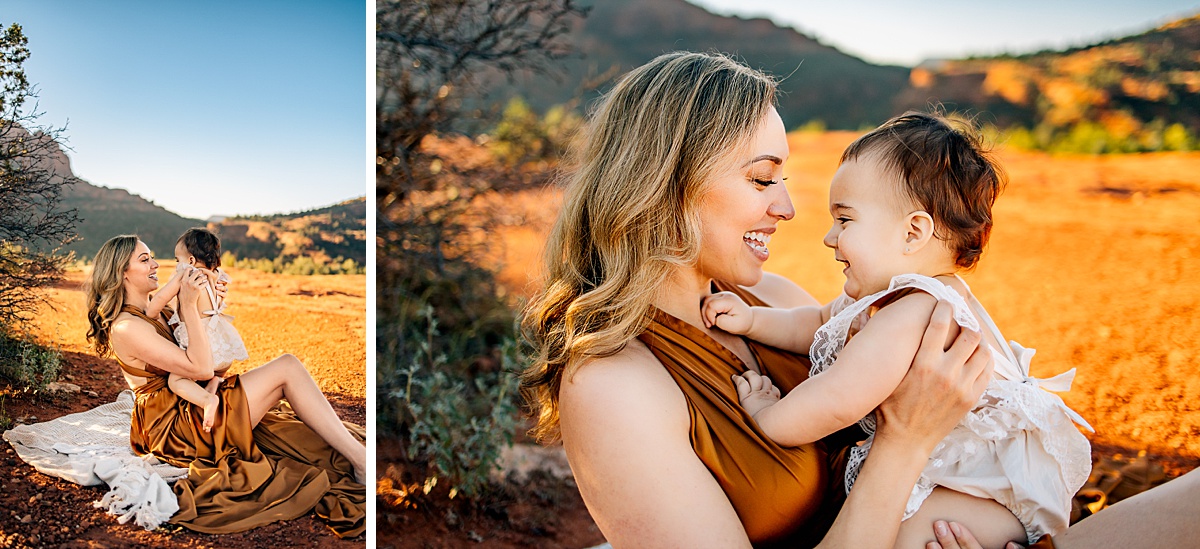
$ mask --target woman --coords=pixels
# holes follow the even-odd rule
[[[179,349],[165,323],[166,314],[154,319],[144,315],[151,293],[158,288],[157,264],[147,246],[135,236],[125,235],[112,238],[98,250],[86,292],[90,327],[88,337],[99,355],[114,354],[136,399],[131,428],[131,444],[138,455],[151,454],[173,465],[190,469],[188,477],[175,483],[180,509],[170,521],[207,534],[237,532],[276,521],[296,518],[315,510],[340,537],[359,536],[365,529],[365,433],[361,427],[342,423],[302,364],[293,355],[285,355],[243,374],[227,376],[217,389],[222,405],[211,432],[203,430],[201,411],[172,393],[166,385],[169,373],[204,381],[214,376],[209,343],[195,302],[209,280],[200,270],[187,275],[180,290],[180,316],[192,335],[188,350]],[[295,411],[275,409],[284,397]]]
[[[783,449],[766,438],[739,406],[731,377],[749,369],[766,374],[786,391],[806,379],[808,360],[706,327],[700,315],[701,300],[715,290],[732,290],[753,304],[787,307],[816,303],[807,293],[780,277],[763,274],[770,237],[778,223],[795,215],[780,173],[789,151],[784,127],[774,108],[775,81],[722,56],[677,52],[660,57],[626,75],[596,108],[568,179],[563,209],[547,244],[546,285],[527,310],[526,327],[537,349],[536,362],[524,373],[523,388],[539,418],[537,434],[546,440],[561,437],[582,495],[598,525],[615,547],[739,547],[777,543],[782,546],[892,547],[910,490],[933,448],[974,404],[992,372],[977,333],[951,334],[949,308],[937,305],[912,368],[894,394],[880,406],[877,439],[850,495],[841,496],[839,468],[852,437],[834,435],[822,443]],[[930,530],[947,547],[977,547],[969,533],[938,521]],[[1151,503],[1164,512],[1198,508],[1175,491]],[[1112,529],[1141,529],[1140,542],[1162,533],[1119,515]],[[1064,546],[1085,546],[1098,538],[1073,530],[1061,538]],[[1194,474],[1178,483],[1198,484]]]

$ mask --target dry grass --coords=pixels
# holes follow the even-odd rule
[[[997,156],[1010,175],[1010,185],[995,207],[996,222],[991,244],[978,269],[964,276],[1007,337],[1039,350],[1032,366],[1034,376],[1049,376],[1076,366],[1075,386],[1063,398],[1098,430],[1092,441],[1125,449],[1141,449],[1194,462],[1200,453],[1200,318],[1200,153],[1174,153],[1109,156],[1056,156],[1000,150]],[[842,149],[858,135],[849,132],[801,133],[790,135],[791,155],[785,169],[797,219],[782,224],[774,237],[768,269],[787,276],[825,302],[838,294],[843,281],[839,266],[820,240],[828,228],[827,189]],[[546,232],[558,204],[556,192],[545,190],[518,195],[508,206],[527,214],[537,223],[505,232],[506,260],[500,279],[518,294],[527,294]]]

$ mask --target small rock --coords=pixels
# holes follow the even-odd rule
[[[47,385],[47,390],[52,392],[75,393],[81,392],[82,388],[79,386],[72,383],[62,382],[52,382]]]
[[[20,519],[20,523],[27,524],[32,522],[32,516],[28,514],[26,515]]]
[[[92,398],[98,398],[99,394],[95,391],[88,390],[90,391],[86,391],[87,396],[88,396]]]
[[[66,374],[62,377],[68,381],[74,381],[74,376],[69,374]]]

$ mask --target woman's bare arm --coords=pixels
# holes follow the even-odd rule
[[[743,527],[726,495],[694,452],[688,436],[690,421],[683,393],[659,362],[640,342],[632,341],[622,353],[585,364],[571,379],[565,379],[560,394],[561,431],[565,449],[581,493],[594,520],[613,547],[661,547],[728,548],[751,547]]]
[[[194,380],[209,380],[214,374],[210,345],[197,306],[197,299],[206,278],[203,273],[196,271],[184,276],[179,296],[179,313],[188,330],[190,343],[188,350],[184,351],[170,341],[160,336],[151,324],[130,316],[119,317],[111,329],[112,346],[120,356],[136,358],[163,370]]]

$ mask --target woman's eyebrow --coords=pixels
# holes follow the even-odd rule
[[[764,160],[768,160],[777,165],[781,165],[783,162],[782,158],[772,155],[760,155],[743,164],[743,168],[760,161]]]

